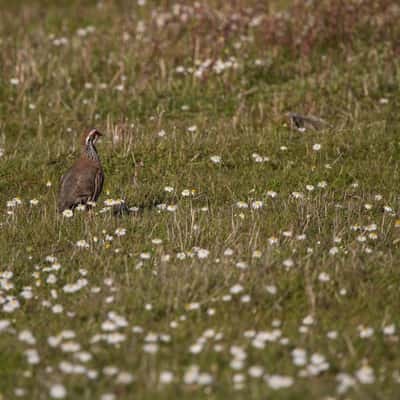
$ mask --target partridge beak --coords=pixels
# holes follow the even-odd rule
[[[95,139],[95,143],[97,143],[97,142],[102,140],[100,139],[104,136],[100,131],[96,130]]]

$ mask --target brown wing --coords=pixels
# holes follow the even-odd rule
[[[60,211],[73,208],[80,204],[84,204],[93,199],[97,198],[101,191],[103,178],[98,177],[102,174],[101,168],[97,165],[93,163],[89,163],[79,160],[61,179],[61,185],[59,195],[58,207]]]

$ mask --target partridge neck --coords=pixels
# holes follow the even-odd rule
[[[87,141],[89,142],[85,145],[84,152],[85,156],[90,160],[97,161],[95,162],[100,162],[100,160],[96,149],[92,141]]]

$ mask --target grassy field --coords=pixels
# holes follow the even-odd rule
[[[400,250],[399,189],[400,135],[400,8],[395,0],[299,1],[208,1],[175,3],[171,1],[1,1],[0,25],[0,399],[26,398],[111,399],[400,399]],[[106,178],[103,192],[93,212],[77,211],[71,219],[56,213],[59,178],[79,155],[81,134],[94,126],[105,134],[98,147]],[[288,112],[317,115],[330,123],[321,130],[296,130],[287,117]],[[133,210],[129,215],[114,216],[110,206],[122,200]]]

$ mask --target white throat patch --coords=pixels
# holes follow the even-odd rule
[[[86,141],[86,145],[88,144],[90,139],[97,131],[98,130],[94,129],[92,130],[91,130],[87,136]]]

